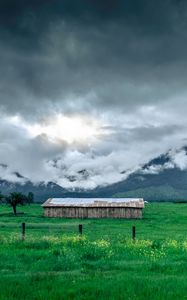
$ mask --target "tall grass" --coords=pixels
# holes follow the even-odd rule
[[[187,287],[186,283],[187,273],[187,240],[179,241],[169,239],[161,242],[156,240],[136,240],[135,242],[130,239],[123,239],[116,241],[108,239],[100,239],[93,241],[85,236],[71,236],[63,235],[60,237],[50,236],[46,236],[35,238],[34,236],[30,237],[25,241],[21,241],[19,236],[0,237],[0,262],[1,276],[0,280],[1,286],[1,290],[0,299],[68,299],[96,299],[97,296],[101,299],[185,299],[186,291]]]

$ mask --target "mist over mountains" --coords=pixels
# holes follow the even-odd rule
[[[169,151],[151,160],[142,166],[138,166],[136,170],[124,170],[122,172],[126,178],[116,183],[101,186],[99,185],[93,189],[81,188],[67,189],[54,182],[42,182],[34,183],[28,179],[23,177],[19,172],[13,172],[11,177],[9,173],[9,180],[0,179],[0,191],[5,194],[15,191],[19,191],[25,193],[32,191],[35,196],[35,201],[44,201],[50,197],[116,197],[114,196],[123,197],[142,197],[146,200],[151,201],[174,201],[179,200],[183,201],[187,200],[187,147],[182,147],[182,148]],[[89,171],[83,169],[78,171],[76,175],[67,177],[70,182],[81,180],[87,180],[89,176]],[[8,165],[0,164],[0,172],[7,172]]]

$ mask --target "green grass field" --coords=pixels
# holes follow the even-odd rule
[[[0,206],[0,292],[0,300],[24,299],[28,300],[99,299],[146,299],[150,300],[159,299],[187,299],[187,204],[155,203],[146,205],[143,220],[113,220],[105,219],[101,220],[51,219],[43,217],[42,208],[38,205],[19,207],[17,211],[25,213],[14,217],[10,207]],[[21,240],[21,222],[26,222],[26,232],[25,241]],[[136,242],[132,241],[131,234],[133,224],[136,226]],[[79,223],[83,224],[83,236],[78,235],[78,227]]]

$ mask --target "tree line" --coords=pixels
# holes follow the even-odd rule
[[[1,203],[5,203],[11,206],[13,210],[14,215],[17,215],[17,206],[20,205],[29,204],[34,202],[34,194],[31,192],[28,193],[28,195],[22,194],[24,193],[17,192],[13,192],[8,195],[3,195],[0,191],[0,201]]]

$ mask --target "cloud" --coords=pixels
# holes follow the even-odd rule
[[[165,158],[167,161],[159,164],[155,164],[155,163],[149,165],[145,168],[141,169],[141,167],[139,171],[141,174],[158,174],[168,169],[178,168],[182,171],[187,170],[187,156],[186,147],[184,148],[177,149],[175,148],[169,150],[168,153],[165,153]]]
[[[80,1],[78,6],[66,1],[56,1],[52,4],[46,1],[44,10],[42,5],[33,0],[28,4],[19,1],[12,7],[9,2],[3,4],[1,38],[0,50],[1,64],[1,106],[8,112],[23,114],[28,117],[38,116],[48,114],[55,110],[60,111],[102,111],[111,110],[127,112],[145,105],[169,103],[173,97],[178,102],[186,90],[185,84],[186,72],[186,55],[184,38],[186,22],[186,7],[184,2],[177,3],[173,1],[158,1],[156,7],[154,1],[142,1],[140,5],[137,1],[119,1],[110,3],[94,1]],[[8,13],[13,18],[6,18]]]
[[[104,185],[124,179],[141,165],[172,147],[176,148],[185,145],[187,124],[186,82],[187,70],[186,48],[187,6],[185,1],[140,1],[92,1],[82,0],[75,3],[71,0],[39,2],[35,0],[27,1],[1,1],[0,22],[0,61],[1,65],[0,82],[0,162],[8,166],[6,172],[0,170],[2,179],[16,180],[15,171],[36,183],[42,181],[54,181],[65,187],[82,187],[93,188],[98,185]],[[56,130],[55,142],[46,129],[46,120],[57,120],[59,115],[73,120],[77,116],[83,120],[96,120],[99,124],[99,134],[93,139],[88,138],[82,143],[75,141],[69,143],[61,136],[58,140],[59,130]],[[186,168],[185,157],[181,154],[172,159],[173,163],[182,168]],[[41,129],[35,137],[30,134],[37,125]],[[158,167],[148,171],[160,172]]]
[[[13,182],[24,182],[28,179],[37,184],[42,181],[47,182],[52,181],[66,188],[74,189],[75,188],[92,189],[98,186],[103,186],[126,179],[131,173],[137,170],[151,159],[168,149],[173,139],[177,140],[179,133],[185,132],[185,128],[171,125],[171,127],[157,124],[153,126],[152,123],[157,123],[157,118],[152,120],[144,129],[142,115],[136,123],[130,114],[124,121],[124,122],[117,120],[116,124],[110,117],[103,116],[102,122],[100,122],[99,134],[93,139],[87,139],[81,145],[78,139],[67,143],[63,138],[63,129],[62,136],[57,139],[51,139],[51,126],[48,136],[48,131],[42,132],[38,135],[35,131],[36,124],[26,120],[17,116],[11,117],[5,116],[1,118],[0,125],[0,152],[1,162],[7,165],[6,172],[1,168],[1,178]],[[171,168],[166,164],[163,166],[153,166],[145,171],[148,173],[158,173],[165,168]],[[31,134],[30,128],[34,128],[35,135]],[[18,171],[24,178],[15,176]],[[180,159],[175,158],[175,164]],[[43,121],[38,127],[46,123]],[[152,109],[148,110],[152,113]]]
[[[171,159],[174,165],[180,169],[182,170],[186,170],[187,168],[187,155],[185,150],[183,149],[179,151],[172,151],[171,154]]]

